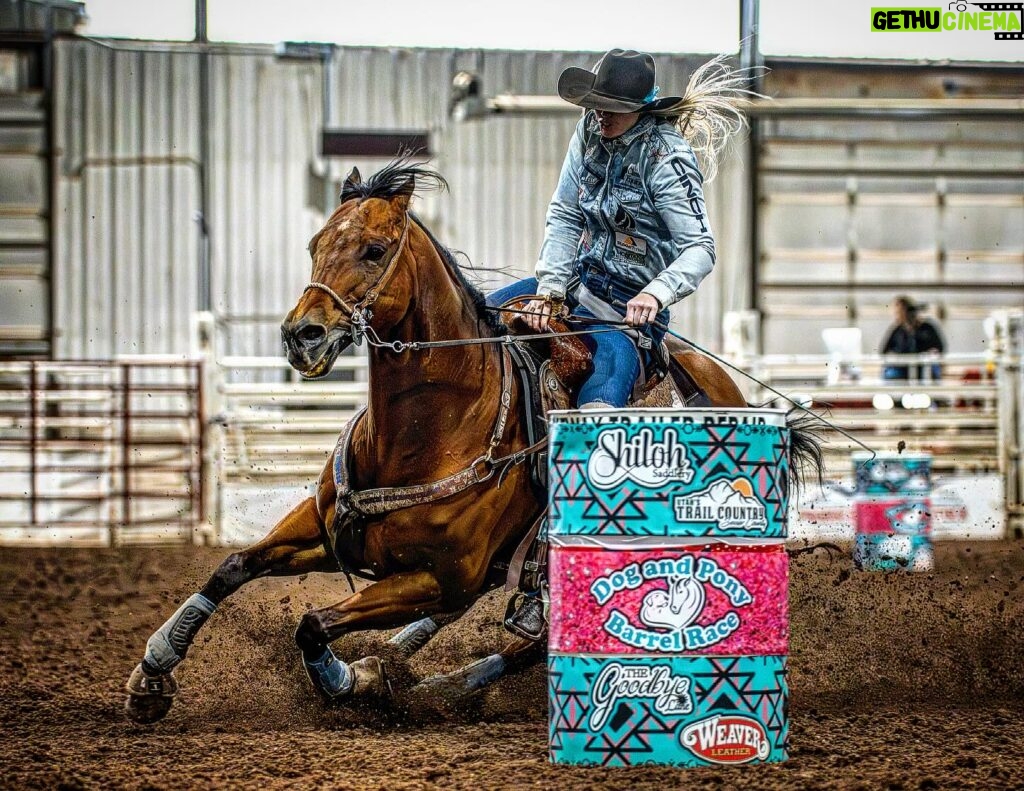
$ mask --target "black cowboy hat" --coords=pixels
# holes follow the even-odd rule
[[[560,97],[573,104],[590,109],[621,113],[662,111],[680,102],[680,97],[655,98],[657,94],[655,62],[651,55],[631,50],[613,49],[605,54],[595,67],[594,71],[573,67],[566,69],[559,77],[557,89]]]

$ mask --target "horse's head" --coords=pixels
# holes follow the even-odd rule
[[[290,364],[306,378],[318,378],[328,373],[341,352],[357,339],[363,321],[374,317],[374,326],[380,333],[404,315],[411,296],[395,276],[408,239],[410,222],[408,210],[417,175],[433,176],[432,172],[407,165],[399,160],[373,176],[364,184],[355,168],[347,178],[341,196],[342,203],[311,241],[309,247],[312,260],[311,282],[282,324],[282,335]]]

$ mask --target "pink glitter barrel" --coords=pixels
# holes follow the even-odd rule
[[[788,558],[782,545],[746,547],[721,545],[640,551],[608,551],[597,548],[553,547],[550,560],[551,597],[553,604],[549,647],[555,652],[574,654],[615,654],[780,655],[788,652]]]
[[[649,764],[692,766],[778,762],[787,758],[788,557],[785,550],[788,466],[788,429],[779,410],[633,410],[554,413],[551,430],[549,591],[550,595],[549,665],[550,757],[556,763],[626,766]]]

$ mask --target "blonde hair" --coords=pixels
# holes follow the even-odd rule
[[[680,101],[655,113],[659,117],[673,119],[679,132],[690,144],[698,158],[705,180],[710,182],[717,174],[719,156],[732,136],[747,128],[748,122],[743,110],[756,98],[767,98],[747,87],[756,69],[746,68],[733,68],[728,62],[729,55],[719,55],[693,71]]]

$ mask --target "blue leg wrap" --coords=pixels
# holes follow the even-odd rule
[[[188,598],[174,614],[148,640],[143,663],[144,670],[152,674],[153,670],[161,674],[170,673],[176,665],[182,661],[199,629],[216,609],[216,605],[197,592]]]
[[[499,654],[493,654],[468,665],[461,671],[464,675],[467,691],[472,691],[486,686],[499,678],[504,674],[506,667],[505,659]]]
[[[329,647],[324,652],[317,660],[311,661],[304,658],[303,663],[310,680],[319,691],[329,698],[338,698],[349,694],[352,690],[354,679],[348,664],[337,659]]]

